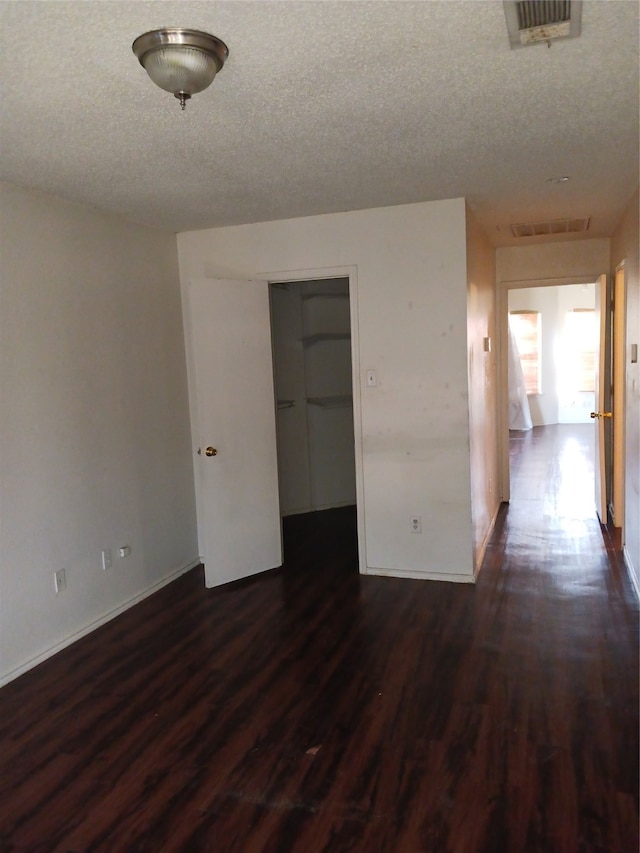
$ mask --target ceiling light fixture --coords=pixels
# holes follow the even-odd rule
[[[186,101],[209,86],[226,61],[229,52],[227,46],[218,38],[202,31],[180,28],[165,28],[144,33],[133,42],[132,50],[155,84],[164,90],[170,92],[179,99],[182,110],[185,110]]]

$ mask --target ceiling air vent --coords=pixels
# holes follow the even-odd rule
[[[503,0],[505,14],[510,41],[512,48],[522,47],[544,41],[549,44],[553,40],[564,38],[573,38],[580,35],[581,23],[582,0]]]
[[[562,219],[545,222],[514,224],[510,225],[513,236],[517,238],[587,232],[590,222],[590,217],[585,218],[580,218]]]

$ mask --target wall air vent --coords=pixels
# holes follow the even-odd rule
[[[517,238],[543,236],[574,233],[582,233],[588,230],[590,222],[590,217],[585,218],[575,218],[554,220],[545,222],[514,224],[510,226],[513,236]]]
[[[505,13],[511,48],[522,47],[541,42],[545,42],[550,45],[551,41],[563,38],[573,38],[580,35],[581,27],[582,0],[502,0]]]

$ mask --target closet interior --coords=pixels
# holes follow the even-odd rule
[[[275,382],[277,405],[277,430],[281,512],[283,516],[356,504],[349,286],[348,277],[294,282],[272,283],[270,288]]]

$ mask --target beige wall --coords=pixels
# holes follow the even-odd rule
[[[626,413],[625,436],[625,555],[636,585],[636,590],[640,589],[640,369],[638,363],[631,363],[631,348],[633,344],[640,346],[640,284],[639,261],[639,194],[637,190],[630,202],[620,223],[611,240],[611,271],[613,276],[616,267],[621,261],[625,261],[627,312],[625,354],[625,393]]]
[[[495,299],[495,251],[473,214],[467,206],[466,215],[466,235],[468,299],[467,336],[469,375],[469,404],[471,471],[471,489],[475,571],[479,569],[483,557],[487,539],[491,531],[499,505],[498,489],[497,418],[497,393]],[[491,338],[490,351],[485,351],[485,337]]]
[[[12,185],[2,185],[0,194],[1,272],[1,461],[0,669],[3,680],[13,677],[171,578],[197,558],[196,532],[185,363],[175,236],[151,230]],[[67,592],[54,595],[53,572],[66,568]],[[107,572],[101,569],[101,549],[112,548],[114,565]],[[118,546],[130,545],[132,554],[122,561],[117,555]]]
[[[595,282],[598,275],[609,270],[609,239],[592,239],[538,244],[530,246],[498,248],[496,252],[497,282],[532,281],[561,278],[587,279]]]
[[[355,428],[362,484],[359,500],[361,553],[365,554],[367,572],[466,581],[473,579],[470,479],[467,347],[467,295],[465,210],[464,199],[442,201],[199,231],[177,236],[183,289],[192,278],[213,277],[282,279],[284,270],[299,278],[336,274],[336,268],[354,270],[351,286],[356,291],[358,343],[353,365],[359,365],[355,395],[360,397],[360,416]],[[411,534],[410,518],[417,515],[422,517],[422,534]],[[366,385],[367,370],[377,370],[377,387]]]

